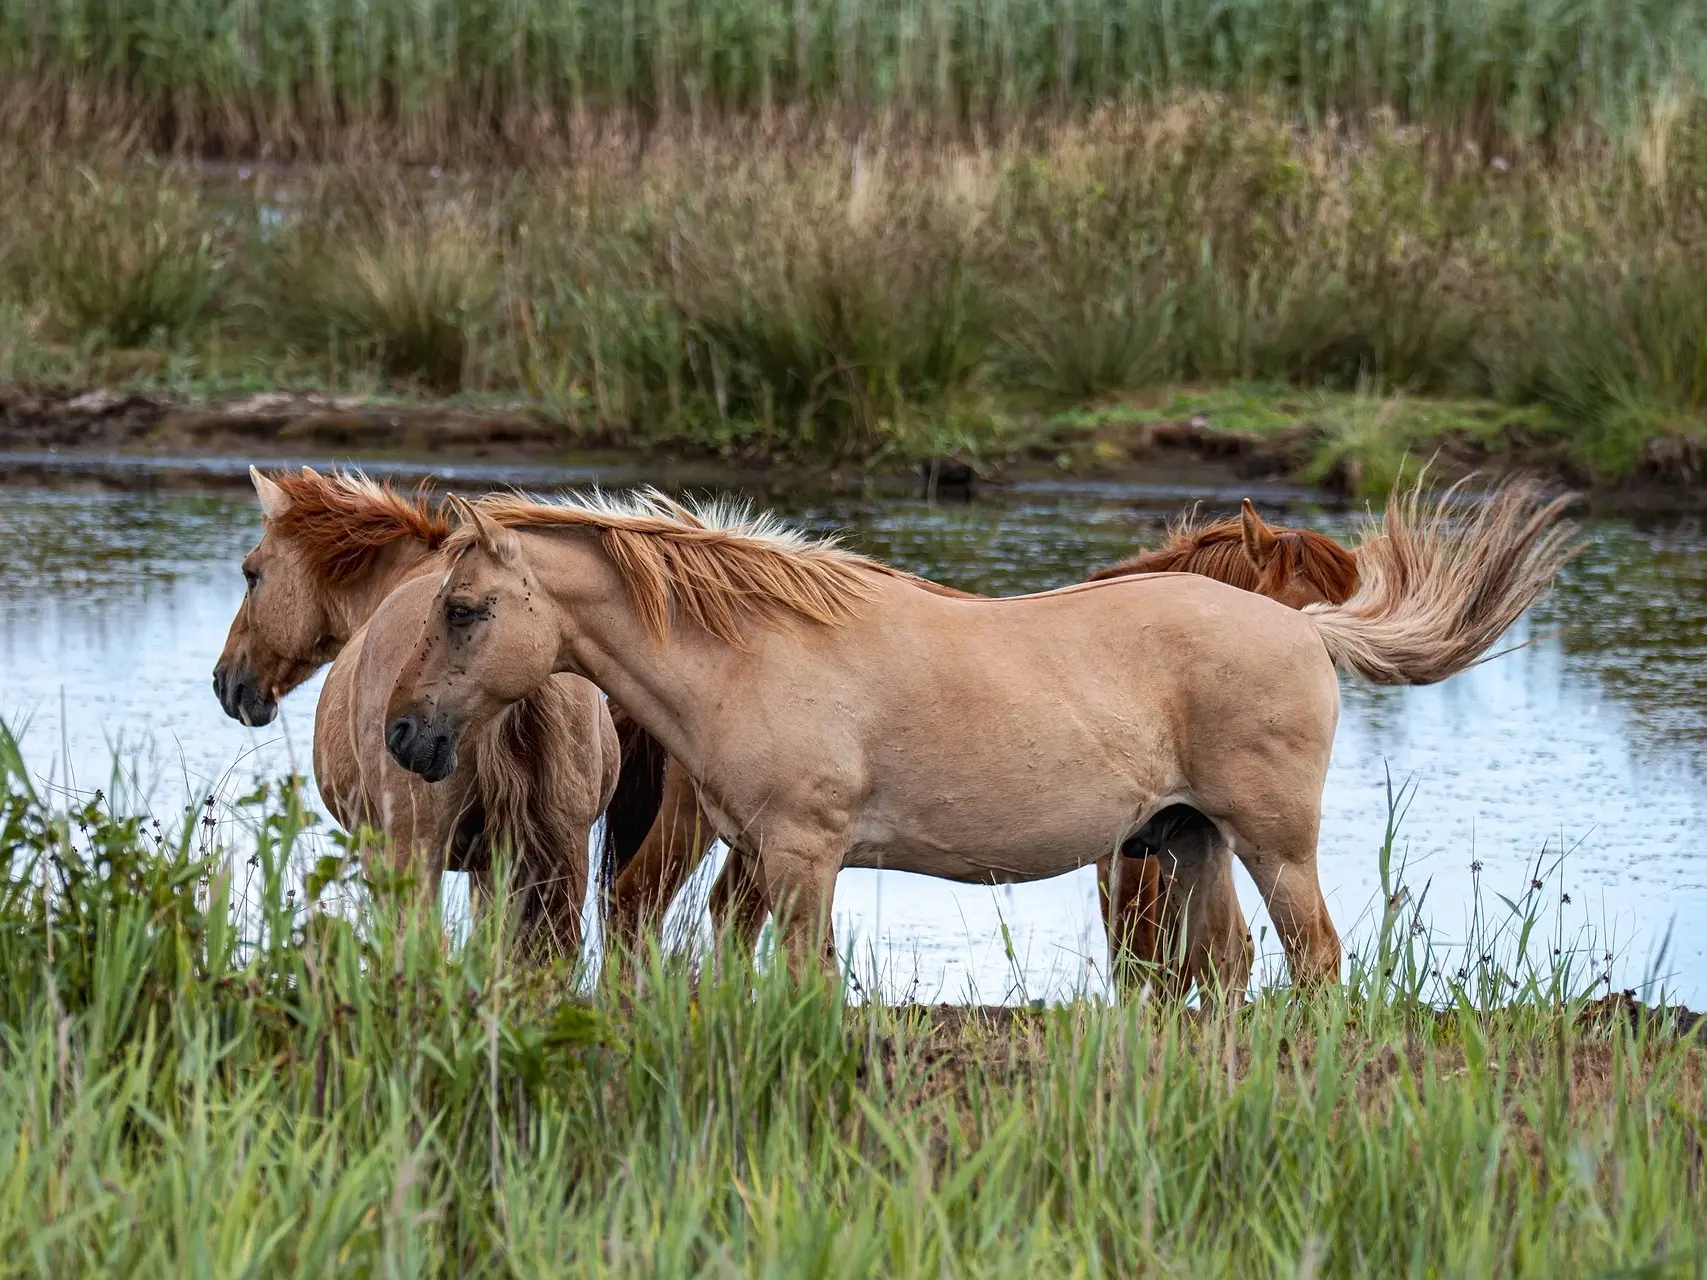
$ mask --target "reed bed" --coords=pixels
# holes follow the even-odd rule
[[[1165,405],[1175,388],[1235,385],[1330,397],[1294,413],[1317,427],[1298,473],[1374,492],[1390,479],[1405,452],[1451,442],[1552,466],[1573,483],[1700,478],[1707,469],[1707,315],[1697,283],[1707,269],[1707,111],[1655,109],[1631,144],[1592,139],[1539,158],[1508,157],[1385,117],[1353,131],[1304,128],[1286,116],[1196,96],[976,144],[754,123],[637,134],[613,126],[568,165],[411,168],[381,160],[298,170],[207,168],[118,144],[69,154],[44,146],[0,146],[0,376],[14,382],[161,386],[188,396],[277,387],[522,399],[563,422],[571,440],[832,465],[941,455],[1070,457],[1101,437],[1081,411]],[[1483,408],[1433,412],[1439,399]]]
[[[1312,121],[1395,110],[1405,119],[1519,144],[1546,143],[1588,126],[1618,133],[1638,126],[1656,96],[1692,96],[1707,88],[1707,16],[1693,0],[1592,0],[1564,7],[1546,0],[1233,0],[606,0],[545,3],[534,0],[366,0],[360,4],[234,0],[5,0],[0,5],[0,74],[12,111],[60,129],[119,123],[158,143],[237,153],[263,148],[292,155],[318,151],[352,135],[388,136],[420,150],[499,137],[521,143],[551,137],[600,112],[701,120],[799,110],[851,117],[889,116],[956,133],[1111,105],[1149,106],[1186,91],[1275,98]]]
[[[10,872],[0,887],[0,1250],[6,1274],[247,1275],[870,1275],[1673,1274],[1698,1266],[1703,1242],[1702,1049],[1677,1019],[1586,1000],[1597,973],[1575,948],[1549,960],[1537,903],[1472,939],[1484,951],[1424,999],[1431,946],[1402,893],[1347,986],[1306,1000],[1275,989],[1237,1013],[1095,1002],[1013,1010],[888,1007],[724,953],[703,969],[649,952],[632,982],[511,964],[503,922],[486,918],[457,940],[392,907],[404,884],[354,886],[348,858],[306,854],[307,816],[291,788],[157,816],[100,798],[38,795],[14,741],[0,734],[0,841]]]

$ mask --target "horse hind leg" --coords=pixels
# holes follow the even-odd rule
[[[1111,964],[1119,991],[1127,996],[1148,980],[1159,1000],[1181,1000],[1195,986],[1205,997],[1220,992],[1237,997],[1247,985],[1254,951],[1231,875],[1231,848],[1213,822],[1191,806],[1173,805],[1156,815],[1123,844],[1106,873],[1099,863],[1099,878],[1113,881],[1108,892]]]
[[[1251,805],[1248,811],[1231,819],[1235,850],[1260,891],[1286,953],[1294,986],[1305,987],[1339,980],[1341,953],[1339,938],[1321,890],[1317,868],[1318,813],[1310,806],[1295,806],[1289,811],[1265,811],[1267,806]]]

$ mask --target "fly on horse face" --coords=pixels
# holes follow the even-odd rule
[[[1390,505],[1385,535],[1360,548],[1360,588],[1346,603],[1296,610],[1198,575],[1170,573],[1122,577],[1000,601],[951,595],[868,559],[722,507],[687,509],[654,493],[549,504],[506,496],[455,504],[463,522],[445,546],[450,565],[387,707],[386,744],[397,762],[431,780],[454,772],[465,732],[564,671],[596,682],[698,782],[703,807],[721,835],[755,855],[767,899],[780,908],[782,943],[795,964],[831,958],[828,907],[842,866],[887,867],[988,884],[1057,876],[1120,848],[1162,812],[1181,805],[1201,816],[1257,883],[1298,983],[1337,979],[1341,949],[1315,874],[1320,802],[1338,711],[1337,668],[1383,683],[1433,683],[1471,665],[1539,594],[1567,555],[1560,508],[1528,484],[1510,484],[1458,530],[1442,508],[1422,518],[1416,497]]]
[[[1183,810],[1164,815],[1123,846],[1128,858],[1107,854],[1098,859],[1099,899],[1105,908],[1111,975],[1123,990],[1150,979],[1159,996],[1182,995],[1209,975],[1231,988],[1244,988],[1253,951],[1231,876],[1230,858],[1194,816]],[[616,718],[625,753],[618,791],[606,815],[604,864],[609,932],[631,946],[660,921],[667,907],[717,838],[712,822],[701,812],[693,780],[618,710]],[[1091,575],[1093,581],[1141,573],[1184,572],[1201,574],[1300,608],[1311,603],[1342,604],[1356,590],[1358,574],[1355,554],[1316,531],[1268,526],[1246,498],[1240,517],[1201,525],[1192,515],[1169,528],[1166,544]],[[711,913],[719,929],[750,941],[769,910],[751,856],[733,848],[711,891]]]
[[[455,776],[436,787],[397,767],[383,748],[384,699],[418,636],[444,567],[440,549],[452,527],[419,493],[411,499],[353,473],[324,477],[309,468],[270,479],[251,469],[263,516],[262,540],[242,562],[247,588],[214,673],[214,689],[228,715],[252,726],[272,721],[280,699],[331,661],[315,720],[314,765],[321,796],[334,817],[351,832],[365,825],[381,833],[396,869],[414,873],[424,900],[434,901],[444,869],[468,870],[482,894],[490,890],[490,856],[495,840],[512,846],[525,945],[575,950],[579,945],[591,826],[614,788],[619,753],[613,725],[596,688],[573,676],[554,677],[502,712],[471,727],[471,749]]]

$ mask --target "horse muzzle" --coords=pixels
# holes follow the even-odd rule
[[[387,727],[385,739],[388,752],[398,765],[420,776],[429,783],[441,781],[455,771],[458,730],[451,718],[441,714],[423,715],[411,710],[395,716]]]
[[[276,700],[263,693],[259,684],[251,673],[243,668],[233,669],[222,663],[213,670],[213,688],[222,708],[229,717],[251,727],[268,725],[277,715],[278,705]]]

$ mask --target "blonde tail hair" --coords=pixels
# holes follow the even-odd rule
[[[1439,682],[1475,664],[1549,585],[1558,571],[1579,549],[1574,526],[1559,519],[1574,495],[1549,498],[1535,480],[1518,479],[1505,482],[1467,519],[1453,517],[1464,482],[1452,486],[1424,509],[1425,487],[1421,480],[1407,494],[1391,494],[1380,533],[1357,547],[1361,583],[1353,596],[1340,605],[1310,605],[1303,611],[1316,627],[1337,669],[1352,671],[1380,685],[1421,685]]]

